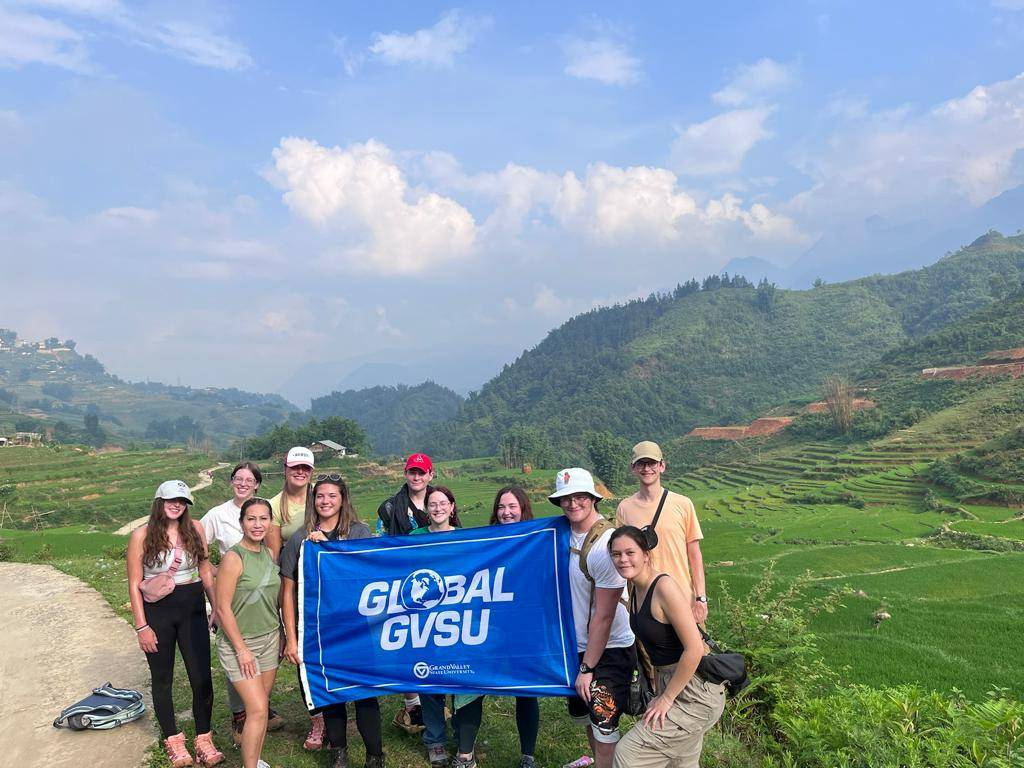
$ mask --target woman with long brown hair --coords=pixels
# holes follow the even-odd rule
[[[196,730],[194,748],[200,765],[212,766],[224,761],[224,756],[213,744],[210,731],[213,699],[209,634],[210,620],[206,613],[204,591],[216,616],[216,599],[203,526],[189,517],[189,506],[194,503],[189,487],[179,479],[162,483],[157,489],[147,524],[135,530],[130,537],[126,555],[129,597],[140,648],[145,652],[151,673],[154,710],[162,732],[168,760],[173,768],[194,765],[186,746],[184,734],[177,729],[172,693],[176,645],[181,655],[192,691],[192,712]]]
[[[533,768],[536,764],[534,755],[539,729],[540,712],[538,698],[517,696],[515,700],[516,721],[521,750],[521,756],[518,768]],[[507,486],[500,489],[495,496],[493,504],[492,514],[489,521],[491,525],[511,524],[534,519],[530,500],[525,490],[517,486]]]
[[[321,542],[332,540],[370,538],[370,529],[356,517],[347,485],[338,473],[319,477],[313,487],[314,510],[306,515],[304,526],[289,539],[280,555],[281,591],[281,607],[286,637],[284,656],[297,665],[302,662],[298,643],[298,580],[299,554],[304,541]],[[365,745],[367,768],[383,768],[384,762],[379,704],[376,696],[354,702],[357,727]],[[332,749],[331,765],[335,768],[347,768],[347,707],[342,702],[314,711],[314,716],[320,716]]]

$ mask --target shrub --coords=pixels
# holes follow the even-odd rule
[[[773,712],[780,702],[823,693],[834,683],[835,673],[824,664],[818,651],[817,637],[809,628],[810,617],[823,611],[831,614],[850,590],[846,587],[822,591],[808,573],[784,585],[776,575],[773,561],[747,595],[743,597],[734,596],[725,581],[721,583],[716,617],[721,617],[712,629],[714,638],[723,646],[744,653],[752,685],[733,701],[724,718],[725,727],[736,731],[750,741],[770,740],[773,727]]]
[[[2,539],[0,539],[0,562],[5,562],[13,560],[15,552],[13,546],[9,544]]]
[[[920,768],[942,768],[976,766],[1011,766],[1024,764],[1024,703],[1009,698],[1004,690],[995,689],[981,702],[969,702],[956,692],[951,697],[910,686],[876,689],[865,686],[840,687],[827,696],[804,700],[792,699],[779,702],[774,718],[780,739],[774,750],[781,764],[821,768],[856,766],[916,766]],[[766,760],[764,765],[779,765],[773,760]]]

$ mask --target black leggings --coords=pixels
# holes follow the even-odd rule
[[[367,756],[383,755],[382,730],[379,703],[376,697],[354,701],[354,705],[357,728],[363,741]],[[348,717],[347,706],[344,702],[320,708],[316,708],[311,711],[311,715],[322,714],[324,718],[325,729],[332,747],[339,748],[347,747],[347,729]],[[305,699],[305,693],[300,668],[297,668],[300,692]]]
[[[530,697],[516,697],[516,720],[522,755],[534,756],[539,727],[540,711],[538,698]]]
[[[202,582],[178,586],[167,596],[155,603],[143,603],[146,621],[154,632],[157,640],[157,652],[146,655],[151,674],[153,703],[156,716],[165,738],[178,733],[172,696],[172,689],[175,660],[175,645],[179,649],[192,690],[192,711],[197,734],[210,732],[213,698],[209,631]]]

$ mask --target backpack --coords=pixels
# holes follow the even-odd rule
[[[141,718],[145,712],[145,706],[141,692],[130,689],[118,689],[108,682],[97,688],[93,689],[92,694],[63,710],[53,722],[54,728],[67,727],[75,731],[84,729],[106,730]]]

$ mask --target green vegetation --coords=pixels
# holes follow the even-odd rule
[[[453,417],[463,400],[458,394],[431,381],[427,381],[415,387],[405,385],[372,387],[359,390],[336,391],[324,396],[313,399],[309,413],[316,418],[339,416],[354,420],[365,430],[369,440],[369,446],[377,455],[406,454],[414,450],[417,438],[430,426]]]
[[[706,281],[703,287],[683,286],[676,293],[594,311],[573,318],[511,364],[466,401],[455,419],[436,425],[425,437],[425,448],[441,456],[494,454],[507,430],[522,425],[541,430],[563,464],[586,460],[586,451],[578,437],[595,428],[632,440],[641,438],[666,439],[687,433],[693,426],[746,423],[782,402],[815,399],[826,376],[838,374],[856,382],[877,363],[880,353],[929,334],[981,309],[993,300],[993,277],[1018,286],[1024,273],[1024,236],[1008,238],[993,233],[924,269],[891,276],[878,276],[801,291],[774,290],[770,298],[744,280]],[[976,340],[1006,339],[1016,314],[1006,313],[999,332],[968,331]],[[877,437],[892,425],[873,424]],[[988,328],[983,317],[973,324]]]
[[[225,448],[233,439],[262,431],[286,419],[298,409],[279,396],[248,393],[236,389],[196,388],[148,382],[131,383],[107,373],[101,363],[90,355],[79,355],[72,340],[53,343],[49,339],[41,350],[36,346],[13,347],[13,343],[0,343],[0,435],[14,430],[44,432],[53,442],[101,445],[110,440],[123,446],[143,439],[159,444],[209,441],[212,447]]]
[[[231,451],[234,455],[249,457],[256,459],[266,459],[275,454],[284,454],[293,446],[301,445],[310,446],[315,442],[323,440],[331,440],[346,448],[349,453],[360,453],[365,451],[368,444],[366,433],[359,424],[352,420],[336,416],[331,416],[319,421],[313,417],[306,423],[293,426],[289,424],[281,424],[274,427],[264,434],[243,439],[233,445]]]

